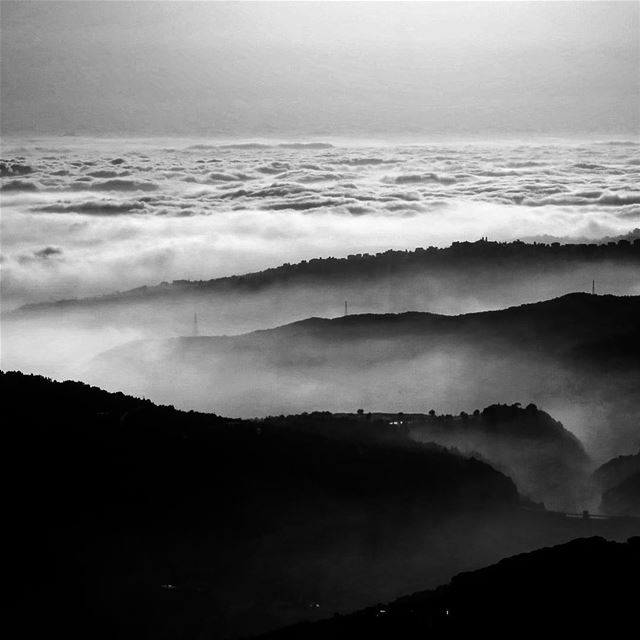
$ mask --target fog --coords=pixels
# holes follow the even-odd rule
[[[536,403],[565,425],[586,447],[591,460],[563,452],[562,443],[539,440],[521,441],[471,438],[463,433],[419,433],[418,440],[439,442],[469,455],[481,453],[491,464],[514,479],[521,493],[550,508],[574,511],[597,509],[601,495],[589,489],[588,474],[598,463],[618,454],[634,450],[638,447],[637,424],[640,411],[635,395],[638,373],[602,376],[564,365],[553,353],[537,354],[513,345],[470,346],[471,340],[452,344],[435,338],[413,343],[411,348],[401,339],[350,341],[348,345],[338,339],[335,344],[292,337],[281,344],[259,346],[261,338],[234,346],[224,342],[212,349],[203,337],[169,341],[145,341],[102,355],[79,370],[82,378],[102,387],[152,398],[156,402],[225,415],[244,417],[302,413],[316,410],[353,413],[361,407],[367,412],[407,413],[435,411],[440,414],[469,413],[495,403]]]
[[[583,442],[596,462],[638,447],[636,422],[640,412],[634,390],[638,380],[638,370],[609,366],[603,375],[604,362],[586,366],[564,355],[582,343],[560,329],[527,337],[517,325],[499,330],[490,323],[479,333],[474,330],[449,333],[438,318],[433,331],[402,328],[410,320],[399,317],[385,329],[365,335],[352,334],[346,327],[375,322],[371,317],[359,316],[330,324],[314,320],[273,332],[261,332],[237,338],[191,338],[139,341],[104,354],[82,367],[82,378],[109,389],[122,389],[183,408],[191,408],[242,417],[287,414],[318,410],[355,412],[359,408],[374,412],[409,412],[468,413],[495,403],[533,402],[550,413]],[[529,324],[538,324],[534,313]],[[331,339],[325,331],[335,331]],[[593,323],[603,322],[594,316]]]
[[[256,291],[246,290],[215,291],[207,287],[186,289],[177,285],[169,286],[154,295],[145,295],[145,291],[74,307],[53,307],[18,316],[4,316],[2,323],[2,368],[46,374],[58,379],[75,376],[94,357],[107,350],[134,340],[190,336],[194,330],[194,314],[197,314],[198,331],[201,336],[232,335],[278,326],[311,317],[333,318],[343,314],[345,299],[350,313],[400,313],[408,311],[422,311],[454,315],[496,309],[554,298],[571,292],[588,290],[595,277],[599,291],[617,295],[639,294],[638,264],[609,262],[577,263],[568,265],[553,263],[541,272],[537,265],[505,268],[499,265],[474,266],[472,272],[461,264],[437,270],[425,268],[401,269],[399,264],[387,274],[365,277],[312,278],[269,283]],[[269,407],[278,414],[283,410],[275,399]],[[418,398],[407,398],[411,411]]]
[[[8,308],[27,303],[103,294],[176,279],[205,280],[213,277],[245,273],[319,256],[345,256],[349,254],[409,248],[431,244],[445,246],[455,240],[475,240],[484,235],[499,240],[554,231],[567,234],[598,230],[602,233],[626,232],[640,223],[636,216],[628,221],[615,219],[606,211],[595,225],[589,220],[572,220],[570,215],[562,214],[553,220],[511,207],[479,203],[455,204],[442,211],[415,216],[410,223],[402,216],[369,216],[366,220],[329,212],[315,214],[251,211],[221,213],[211,217],[142,219],[135,217],[78,220],[77,214],[12,214],[10,207],[19,201],[6,199],[6,213],[3,217],[3,244],[7,252],[4,265],[4,302]]]
[[[272,327],[314,316],[339,317],[346,299],[351,313],[398,313],[411,310],[456,314],[502,308],[588,290],[596,279],[598,293],[639,294],[638,263],[631,257],[492,261],[490,254],[480,262],[456,258],[441,267],[404,267],[401,255],[378,270],[298,277],[286,270],[267,274],[259,286],[221,288],[173,284],[73,306],[58,306],[13,316],[5,315],[22,304],[107,294],[164,281],[217,278],[320,257],[380,252],[489,237],[489,241],[562,236],[565,241],[603,241],[633,233],[640,221],[638,142],[632,140],[566,141],[479,141],[408,144],[337,139],[290,144],[284,139],[235,140],[179,138],[114,140],[73,138],[15,138],[5,148],[2,194],[2,366],[64,378],[84,377],[112,389],[148,395],[157,401],[233,415],[252,416],[318,409],[353,410],[359,406],[386,411],[466,411],[496,402],[539,402],[582,438],[598,458],[626,450],[631,418],[622,417],[619,436],[603,435],[602,424],[610,425],[613,392],[607,391],[603,410],[600,396],[570,395],[577,382],[553,362],[529,369],[507,351],[483,359],[464,350],[387,362],[344,363],[336,371],[331,362],[312,371],[263,361],[255,353],[248,360],[193,363],[161,359],[150,369],[116,365],[95,375],[94,357],[131,341],[193,335],[193,314],[198,313],[199,335],[235,334]]]

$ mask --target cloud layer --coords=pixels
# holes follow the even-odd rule
[[[171,139],[126,141],[69,139],[19,140],[5,146],[2,177],[3,238],[2,259],[4,304],[9,307],[25,302],[95,294],[180,278],[206,279],[314,257],[430,245],[483,236],[504,240],[541,234],[594,238],[625,233],[640,225],[640,145],[632,140],[609,143],[371,145],[313,142],[271,143],[262,141],[234,144]]]

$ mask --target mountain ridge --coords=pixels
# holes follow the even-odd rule
[[[342,257],[312,258],[239,275],[233,275],[204,280],[175,280],[102,295],[45,302],[29,303],[7,313],[10,317],[55,309],[89,307],[96,305],[131,302],[136,299],[147,300],[172,295],[188,295],[199,292],[220,293],[256,293],[274,286],[303,284],[307,285],[315,281],[337,281],[351,277],[370,279],[386,276],[393,271],[400,275],[419,267],[458,269],[470,266],[477,268],[483,265],[494,268],[508,264],[510,268],[533,266],[548,263],[564,268],[572,263],[585,262],[619,261],[625,263],[640,264],[640,239],[627,240],[623,239],[605,244],[526,243],[518,240],[510,242],[497,242],[484,240],[474,242],[455,242],[447,247],[420,247],[413,250],[389,250],[374,254],[360,253]]]
[[[348,330],[374,325],[378,328],[395,328],[412,329],[419,333],[429,329],[457,329],[456,325],[466,322],[516,319],[524,314],[541,310],[550,314],[560,311],[567,311],[579,315],[596,307],[610,312],[615,305],[631,303],[634,308],[632,313],[640,315],[640,295],[616,296],[610,294],[595,295],[579,292],[574,292],[552,299],[512,306],[501,309],[450,315],[430,312],[416,311],[377,314],[373,313],[352,314],[330,318],[318,317],[310,317],[270,328],[256,330],[239,334],[184,336],[152,339],[153,342],[166,341],[170,343],[204,343],[211,340],[225,342],[270,336],[290,338],[300,335],[309,335],[320,337],[333,328],[347,332],[343,339],[348,340],[354,337]],[[146,343],[144,339],[130,342],[109,351],[118,351],[130,345]],[[331,339],[341,338],[340,334],[332,334]],[[571,308],[577,304],[579,309]],[[558,319],[551,319],[552,324]]]
[[[549,408],[573,431],[579,433],[597,462],[637,446],[637,418],[640,414],[636,391],[640,375],[640,296],[620,296],[573,293],[555,299],[493,311],[449,316],[421,312],[351,315],[331,319],[312,318],[269,329],[235,335],[171,337],[131,342],[103,352],[88,363],[81,377],[109,388],[121,388],[185,407],[210,409],[243,416],[293,414],[320,409],[342,412],[361,406],[366,412],[395,411],[427,412],[434,408],[446,413],[460,410],[462,404],[472,408],[503,402],[531,402]]]

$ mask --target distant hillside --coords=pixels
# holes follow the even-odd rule
[[[518,347],[531,352],[559,349],[563,355],[588,354],[588,348],[597,341],[605,339],[622,343],[632,342],[637,336],[640,313],[640,296],[619,297],[570,294],[556,299],[494,311],[451,316],[428,313],[410,312],[399,314],[366,314],[345,316],[332,319],[312,318],[273,329],[261,330],[238,336],[209,336],[177,338],[163,341],[170,354],[242,353],[255,349],[291,365],[298,358],[306,361],[311,343],[321,344],[327,351],[315,359],[343,358],[350,359],[353,355],[342,347],[360,342],[377,343],[373,359],[400,359],[415,352],[416,346],[423,352],[435,346],[457,344],[462,340],[473,346],[486,350],[500,346]],[[142,340],[112,351],[112,355],[125,354],[145,344]]]
[[[365,414],[362,409],[358,414],[343,415],[349,421],[339,420],[328,412],[284,417],[266,418],[264,422],[314,430],[338,438],[362,438],[374,436],[380,440],[402,436],[424,443],[436,443],[484,460],[514,480],[520,492],[532,499],[557,509],[580,511],[587,506],[591,497],[588,473],[591,467],[591,462],[580,441],[547,413],[530,404],[525,408],[516,405],[493,405],[469,414],[463,411],[457,415],[432,413],[428,414]]]
[[[482,241],[474,243],[460,242],[443,249],[432,247],[410,251],[388,251],[374,255],[361,254],[340,258],[319,258],[253,273],[203,281],[182,280],[91,298],[55,302],[55,292],[50,293],[52,300],[2,313],[4,368],[45,374],[58,379],[77,377],[82,364],[100,353],[134,339],[164,339],[183,336],[237,335],[315,317],[335,318],[344,314],[400,315],[414,311],[453,315],[500,309],[555,298],[573,292],[591,291],[594,280],[596,293],[623,296],[640,294],[640,241],[585,245],[502,243]],[[541,398],[499,395],[481,398],[482,405],[505,401],[541,402]],[[595,334],[590,348],[606,355],[612,347]],[[263,403],[255,413],[262,414],[281,410]],[[327,408],[326,398],[322,397],[312,409]],[[217,409],[190,401],[182,406]],[[220,408],[227,414],[237,412],[232,404]],[[303,405],[285,410],[298,413],[308,407]],[[636,341],[634,350],[640,358],[640,341]],[[423,409],[401,401],[404,408]],[[614,448],[602,455],[614,455],[620,451]],[[353,405],[344,405],[339,408],[349,410]]]
[[[350,280],[358,281],[362,279],[373,281],[395,275],[402,277],[412,275],[416,269],[437,272],[444,270],[463,271],[473,280],[475,275],[487,268],[495,272],[522,268],[547,269],[585,263],[596,264],[602,262],[640,265],[640,238],[600,244],[578,244],[507,242],[455,242],[447,248],[429,247],[407,251],[391,250],[375,254],[354,254],[344,258],[316,258],[293,264],[287,264],[257,272],[202,281],[178,280],[97,297],[27,305],[15,313],[20,315],[47,311],[53,308],[72,307],[87,307],[117,303],[129,304],[137,300],[149,301],[153,299],[186,296],[194,292],[214,294],[231,294],[256,293],[269,288],[281,286],[293,287],[320,284],[324,286]],[[591,282],[584,282],[585,288]]]
[[[571,294],[557,299],[496,311],[453,316],[422,313],[352,315],[331,319],[313,318],[273,329],[236,336],[206,336],[133,342],[108,352],[93,361],[82,376],[109,388],[120,388],[165,402],[243,416],[304,412],[322,408],[340,412],[362,407],[366,412],[379,410],[452,413],[502,402],[534,403],[547,408],[564,421],[563,411],[571,417],[577,435],[588,435],[600,458],[639,446],[636,424],[640,418],[640,402],[636,393],[640,379],[640,298]]]
[[[431,313],[411,312],[396,314],[355,314],[330,319],[322,318],[311,318],[272,329],[260,330],[245,335],[220,337],[208,336],[179,338],[167,342],[181,345],[196,344],[200,349],[217,343],[225,350],[237,348],[242,349],[258,344],[262,347],[278,346],[291,340],[299,342],[308,339],[324,342],[350,342],[356,340],[374,340],[432,338],[457,340],[460,336],[469,341],[483,340],[518,343],[531,350],[542,350],[548,347],[561,347],[566,354],[572,349],[583,349],[602,340],[622,340],[635,338],[636,323],[640,315],[640,296],[615,297],[610,295],[598,296],[575,292],[555,299],[500,310],[451,316]],[[396,351],[394,345],[388,351]]]
[[[539,411],[535,405],[529,404],[525,409],[517,405],[493,405],[471,414],[464,412],[457,416],[426,416],[421,419],[411,420],[408,427],[413,438],[423,442],[436,442],[469,454],[476,453],[513,478],[520,491],[536,500],[558,507],[577,510],[588,501],[588,471],[591,463],[581,443],[557,421],[544,411]]]
[[[349,313],[400,313],[413,310],[449,314],[458,314],[495,309],[553,298],[575,291],[591,291],[594,279],[597,292],[618,295],[639,294],[640,241],[623,241],[603,245],[576,245],[479,242],[458,242],[446,248],[419,248],[414,251],[388,251],[374,255],[357,254],[342,258],[318,258],[252,273],[202,281],[179,280],[98,297],[28,305],[3,315],[3,323],[10,339],[28,320],[31,338],[41,328],[47,337],[54,330],[77,327],[94,332],[103,329],[113,333],[138,331],[144,337],[163,337],[193,335],[193,317],[197,313],[201,335],[235,334],[281,325],[309,317],[334,317],[343,314],[346,300]],[[25,369],[17,353],[12,366]]]
[[[565,633],[572,638],[580,634],[624,637],[636,626],[635,609],[637,576],[640,569],[640,538],[635,537],[624,543],[609,542],[601,538],[578,539],[562,545],[508,558],[495,565],[476,571],[455,576],[450,583],[435,590],[422,592],[351,614],[312,624],[302,624],[263,636],[264,640],[350,640],[355,638],[407,640],[420,637],[438,638],[490,636],[495,637],[513,637],[514,633],[528,638],[530,634]]]

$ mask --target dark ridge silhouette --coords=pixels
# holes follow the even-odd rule
[[[427,247],[412,251],[390,250],[375,254],[355,254],[342,258],[317,258],[251,273],[202,281],[176,280],[102,296],[25,305],[12,315],[39,312],[70,307],[86,307],[109,304],[128,304],[135,300],[148,302],[155,300],[189,297],[195,294],[251,294],[277,287],[316,286],[329,287],[352,282],[364,287],[391,277],[401,280],[416,274],[431,278],[448,277],[455,273],[463,273],[470,293],[479,292],[496,278],[521,279],[521,284],[526,284],[527,273],[557,270],[563,274],[570,268],[590,264],[596,274],[598,265],[640,265],[640,238],[630,241],[623,239],[605,244],[578,244],[507,242],[495,242],[483,240],[475,242],[455,242],[447,248]]]
[[[425,333],[431,330],[455,331],[468,330],[482,332],[492,331],[501,335],[505,330],[509,331],[509,337],[519,336],[532,341],[539,338],[565,342],[572,334],[577,344],[588,338],[600,336],[597,330],[600,326],[603,333],[611,333],[616,325],[614,315],[621,313],[619,335],[632,327],[640,307],[640,296],[619,297],[610,295],[594,296],[584,293],[572,293],[550,300],[511,307],[507,309],[449,316],[440,314],[412,312],[397,314],[364,314],[341,317],[329,320],[313,319],[289,325],[293,327],[304,327],[307,322],[313,330],[318,326],[320,334],[324,327],[329,334],[332,326],[343,328],[351,333],[370,336],[385,326],[396,332],[414,333]],[[575,319],[583,314],[582,322],[576,323]],[[529,333],[523,333],[529,325]]]
[[[593,347],[607,340],[607,344],[620,346],[619,357],[624,355],[623,345],[634,345],[637,338],[640,315],[640,296],[596,296],[575,292],[556,299],[499,310],[450,316],[423,312],[409,312],[397,314],[354,314],[331,319],[311,318],[272,329],[261,330],[237,336],[208,336],[167,339],[167,344],[175,348],[195,349],[200,353],[207,349],[218,349],[222,352],[240,351],[252,348],[275,351],[286,344],[287,348],[281,357],[292,362],[298,348],[302,359],[307,340],[338,345],[337,357],[344,345],[364,340],[377,340],[389,346],[375,355],[379,358],[400,358],[410,353],[415,354],[416,341],[430,339],[421,343],[421,350],[427,351],[437,339],[438,344],[463,340],[473,345],[493,347],[500,343],[539,352],[558,348],[566,356],[599,357],[599,352]],[[124,351],[145,341],[140,341],[112,351]],[[636,360],[633,352],[630,359]]]
[[[74,628],[89,624],[91,637],[183,637],[192,613],[180,611],[180,593],[169,616],[162,614],[167,584],[189,585],[188,603],[218,631],[238,625],[236,608],[247,609],[265,584],[275,590],[273,596],[294,601],[296,587],[321,582],[337,586],[332,562],[345,562],[353,572],[346,602],[360,600],[370,587],[366,576],[371,562],[374,576],[384,574],[395,561],[378,545],[413,525],[423,530],[425,518],[438,522],[467,513],[487,514],[515,508],[520,502],[512,482],[480,461],[464,459],[437,446],[420,446],[397,434],[381,443],[374,438],[346,441],[308,432],[303,425],[233,421],[213,415],[185,412],[73,382],[56,383],[41,377],[3,372],[0,377],[7,429],[5,445],[12,458],[5,468],[6,480],[13,479],[9,514],[18,547],[26,552],[19,570],[28,599],[27,604]],[[242,623],[259,630],[269,610],[266,603],[256,619]],[[162,628],[166,623],[183,625],[182,631]],[[289,575],[292,564],[308,576]],[[345,430],[351,421],[342,418]]]
[[[591,496],[589,477],[591,462],[580,441],[547,413],[530,404],[524,409],[518,403],[514,405],[494,405],[470,413],[462,412],[458,415],[444,414],[366,413],[362,410],[357,414],[342,414],[349,422],[344,423],[329,412],[314,412],[307,414],[265,419],[265,423],[285,424],[310,429],[339,438],[376,438],[382,442],[401,434],[418,442],[435,443],[457,450],[464,455],[482,459],[514,480],[520,492],[538,502],[554,501],[560,496],[572,496],[574,510],[581,510]]]
[[[606,491],[603,495],[601,506],[601,511],[606,514],[620,516],[629,516],[640,517],[640,471],[636,471]]]
[[[485,634],[490,637],[506,637],[566,633],[571,637],[626,636],[637,626],[636,614],[637,578],[640,567],[640,538],[634,537],[622,544],[593,537],[504,559],[497,564],[480,570],[455,576],[451,582],[432,591],[422,592],[351,614],[312,624],[304,624],[261,636],[266,640],[344,640],[356,638],[406,640],[417,638],[477,637]]]
[[[10,489],[4,505],[11,557],[8,581],[18,602],[15,609],[24,636],[37,637],[52,629],[64,629],[67,638],[227,638],[259,633],[335,611],[344,612],[448,580],[453,574],[498,560],[501,556],[594,533],[621,540],[638,524],[631,520],[570,519],[523,502],[510,480],[481,461],[464,458],[438,446],[412,443],[403,430],[391,429],[387,421],[321,413],[253,421],[232,420],[211,414],[187,412],[76,382],[53,382],[44,377],[0,372],[5,422],[5,483]]]
[[[67,465],[79,465],[85,475],[83,486],[73,488],[82,495],[90,478],[95,485],[90,492],[128,491],[135,496],[137,484],[145,499],[136,509],[155,508],[156,500],[164,504],[173,495],[178,509],[202,491],[216,490],[224,477],[225,491],[236,492],[231,479],[235,477],[242,488],[255,484],[251,490],[256,496],[270,483],[280,496],[309,490],[308,505],[336,494],[353,492],[361,499],[375,499],[380,494],[397,494],[395,499],[408,503],[414,499],[438,506],[459,501],[481,507],[483,503],[516,504],[519,498],[511,481],[478,460],[467,460],[441,447],[420,445],[381,422],[371,425],[367,433],[351,428],[355,419],[329,417],[330,427],[324,429],[325,420],[316,416],[262,421],[232,420],[209,414],[181,411],[118,393],[113,394],[78,382],[55,382],[42,377],[11,372],[0,373],[7,411],[26,423],[14,437],[18,443],[37,448],[47,441],[45,467],[56,447],[55,465],[66,459],[60,478],[69,473],[70,486],[74,483]],[[110,466],[120,447],[131,449],[140,446],[147,450],[129,470],[125,461],[119,477],[103,476],[101,467]],[[172,470],[163,477],[161,459],[173,458],[166,468]],[[151,475],[159,491],[147,493]],[[91,455],[80,461],[79,455],[84,448]],[[204,468],[192,463],[208,460]],[[335,437],[339,431],[352,435]]]

